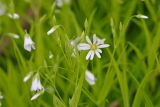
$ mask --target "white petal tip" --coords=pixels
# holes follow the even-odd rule
[[[89,72],[91,71],[86,70],[85,74],[85,78],[89,85],[94,85],[96,80],[96,79],[93,73]]]
[[[41,95],[44,93],[44,89],[38,92],[34,95],[32,96],[31,101],[35,100]]]

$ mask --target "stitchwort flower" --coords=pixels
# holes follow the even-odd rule
[[[31,91],[35,91],[36,92],[44,89],[44,88],[41,83],[39,73],[36,73],[33,78],[32,82]]]
[[[30,52],[33,50],[31,49],[35,49],[35,44],[30,37],[30,36],[26,31],[24,38],[24,49]]]
[[[39,73],[34,74],[34,72],[30,71],[32,72],[30,72],[24,77],[23,81],[26,82],[27,81],[33,76],[31,88],[31,92],[32,91],[36,93],[31,97],[31,101],[32,101],[36,99],[41,95],[44,93],[44,88],[42,84],[41,83]]]
[[[31,87],[31,91],[37,92],[35,93],[36,94],[32,96],[31,101],[37,99],[40,95],[44,93],[44,88],[41,83],[39,73],[36,73],[33,78]]]
[[[100,58],[101,58],[100,52],[101,54],[102,52],[101,48],[105,48],[111,46],[108,44],[104,44],[105,39],[100,39],[96,37],[96,34],[93,34],[93,41],[92,43],[88,36],[86,36],[86,39],[87,43],[80,43],[78,46],[78,50],[89,50],[89,51],[86,57],[86,60],[91,59],[89,60],[93,60],[95,53],[99,59]]]

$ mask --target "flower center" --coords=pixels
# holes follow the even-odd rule
[[[96,44],[92,44],[90,48],[92,49],[90,50],[96,50],[97,49],[97,45]]]

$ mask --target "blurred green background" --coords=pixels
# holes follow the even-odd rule
[[[58,6],[56,1],[52,0],[0,0],[0,3],[5,6],[5,13],[0,16],[0,90],[4,97],[1,101],[2,103],[2,107],[160,107],[159,98],[160,100],[160,65],[159,61],[160,57],[159,53],[160,51],[160,0],[69,0],[70,2],[66,0],[62,0],[62,5]],[[71,57],[73,48],[70,44],[70,41],[81,35],[83,31],[92,39],[92,34],[96,33],[99,38],[106,38],[105,43],[111,44],[109,48],[103,50],[102,59],[98,59],[96,56],[93,61],[89,61],[85,60],[86,52],[80,52],[76,58]],[[30,97],[34,94],[30,91],[31,81],[24,83],[23,80],[24,76],[31,71],[40,72],[42,83],[46,90],[39,98],[34,101],[30,101]],[[36,49],[30,53],[23,49],[25,29],[27,31],[35,43]],[[91,70],[97,78],[95,86],[88,85],[84,78],[84,73],[86,69]],[[51,36],[47,36],[47,30],[56,25],[60,25],[63,27],[56,30]],[[15,13],[19,14],[20,18],[15,20],[8,17],[8,13]],[[134,16],[140,14],[150,17],[147,19],[141,19]],[[20,39],[14,39],[10,33],[20,35]],[[50,53],[54,54],[52,60],[48,57]],[[0,4],[0,13],[2,8]],[[83,38],[82,42],[86,40]]]

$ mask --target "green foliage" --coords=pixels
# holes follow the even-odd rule
[[[69,0],[71,3],[66,3],[67,0],[63,0],[62,7],[58,6],[55,0],[0,0],[5,6],[5,14],[0,16],[0,92],[4,98],[0,100],[2,107],[83,107],[160,107],[159,98],[160,100],[160,61],[159,63],[160,58],[159,54],[160,50],[160,1],[158,0]],[[76,57],[73,57],[73,46],[69,43],[77,37],[82,37],[81,42],[85,42],[85,36],[88,35],[91,39],[94,32],[100,38],[106,38],[105,43],[110,44],[110,48],[103,49],[102,58],[98,59],[96,55],[92,61],[85,59],[87,51],[76,51]],[[30,91],[32,79],[25,83],[23,82],[23,78],[31,71],[40,73],[41,82],[45,89],[44,93],[35,100],[33,101],[30,100],[34,93]],[[27,32],[35,43],[36,49],[29,52],[24,49],[24,39],[25,31]],[[92,86],[87,83],[85,79],[85,72],[88,68],[96,77],[96,83]],[[18,13],[20,17],[19,19],[12,19],[8,17],[8,13]],[[48,36],[47,33],[51,28],[55,30],[50,34]],[[14,34],[19,35],[19,39],[14,38]],[[149,16],[144,18],[140,15]]]

